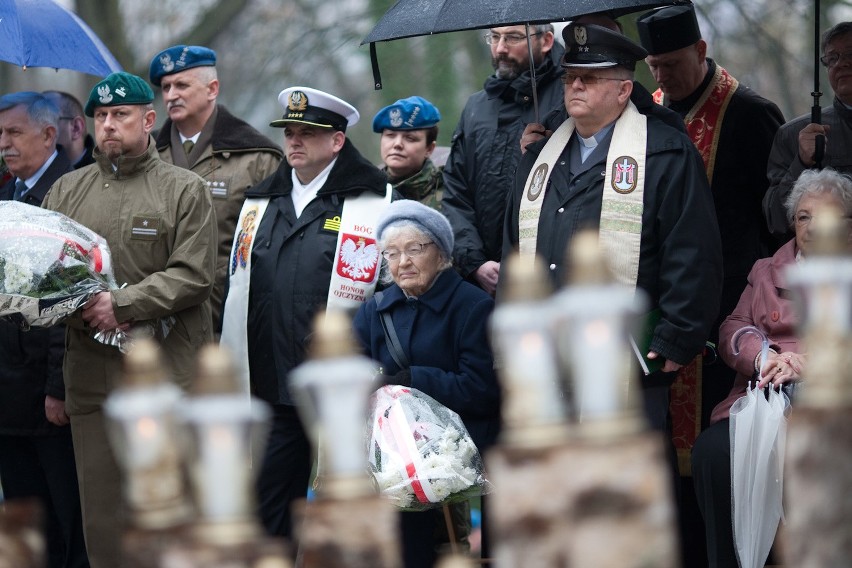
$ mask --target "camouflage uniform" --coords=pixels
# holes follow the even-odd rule
[[[400,181],[391,181],[393,188],[405,199],[417,200],[435,210],[441,210],[441,202],[444,190],[443,177],[443,167],[436,167],[432,161],[427,158],[423,166],[419,172],[408,178]],[[387,168],[382,169],[387,175]]]

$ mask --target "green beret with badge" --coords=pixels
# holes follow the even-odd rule
[[[92,90],[85,106],[85,115],[93,118],[95,107],[129,105],[143,105],[152,103],[154,99],[154,93],[148,84],[141,77],[122,71],[112,73],[95,85]]]

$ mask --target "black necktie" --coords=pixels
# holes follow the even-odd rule
[[[24,194],[28,189],[24,180],[18,179],[16,182],[13,197],[14,201],[21,201]]]

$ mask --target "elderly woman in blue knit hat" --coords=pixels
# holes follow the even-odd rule
[[[481,289],[463,280],[452,267],[453,233],[451,226],[442,214],[416,201],[400,200],[390,204],[378,221],[376,234],[392,285],[361,306],[354,320],[356,333],[368,355],[380,363],[387,377],[386,383],[410,386],[424,392],[460,415],[479,450],[483,451],[495,441],[499,426],[500,391],[493,367],[493,360],[487,335],[487,324],[494,305],[492,298]],[[432,566],[436,556],[433,534],[439,525],[435,510],[422,513],[402,513],[404,559],[406,568]],[[382,317],[388,314],[404,357],[395,352],[382,326]]]

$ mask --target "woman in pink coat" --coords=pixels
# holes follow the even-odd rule
[[[759,386],[770,384],[777,386],[800,380],[805,358],[795,333],[796,318],[785,276],[787,268],[807,256],[812,244],[812,222],[815,211],[826,205],[832,205],[845,212],[847,223],[852,210],[852,179],[829,169],[820,171],[807,170],[797,180],[786,203],[788,221],[795,230],[795,237],[778,250],[772,257],[758,260],[750,272],[747,285],[735,309],[721,325],[719,351],[724,362],[737,371],[733,389],[727,398],[713,409],[710,426],[698,438],[692,451],[692,473],[698,503],[705,521],[709,568],[738,568],[732,532],[729,412],[734,402],[745,394],[748,381],[759,379]],[[762,342],[755,334],[743,334],[738,341],[739,354],[734,354],[732,339],[739,330],[749,326],[757,327],[769,338],[770,350],[766,362],[760,362]]]

